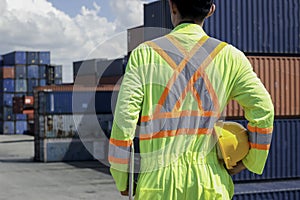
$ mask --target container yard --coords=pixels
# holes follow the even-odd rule
[[[0,169],[0,179],[8,180],[8,186],[0,184],[0,192],[9,190],[13,192],[2,195],[3,199],[20,199],[21,190],[28,190],[26,199],[38,199],[52,197],[56,199],[87,199],[127,199],[121,197],[109,172],[108,155],[108,147],[114,116],[115,104],[130,53],[140,44],[167,34],[173,29],[168,1],[162,0],[143,4],[143,25],[127,29],[127,51],[124,57],[114,59],[102,57],[85,60],[80,57],[71,62],[73,83],[63,84],[64,66],[52,63],[51,51],[13,51],[9,53],[0,52],[0,163],[4,165]],[[255,199],[300,199],[300,138],[300,0],[267,0],[263,1],[255,0],[231,1],[214,0],[217,7],[215,14],[206,20],[203,28],[208,35],[233,45],[245,53],[255,72],[270,94],[275,110],[275,115],[272,144],[263,174],[257,175],[246,170],[232,177],[235,187],[234,200]],[[225,121],[233,121],[247,127],[248,122],[245,118],[243,108],[235,101],[231,99],[223,113]],[[59,185],[69,187],[68,191]],[[21,168],[25,173],[20,173]],[[39,196],[39,190],[43,195]],[[35,178],[37,174],[40,178]]]

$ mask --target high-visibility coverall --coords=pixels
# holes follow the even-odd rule
[[[270,96],[257,76],[248,60],[242,52],[230,45],[207,36],[200,25],[188,23],[179,24],[169,35],[142,44],[133,51],[128,62],[125,75],[120,89],[115,111],[113,127],[110,140],[109,159],[111,166],[111,172],[119,191],[125,191],[128,186],[128,177],[129,149],[136,134],[140,137],[141,171],[139,175],[135,198],[144,200],[149,199],[228,199],[232,198],[234,190],[232,179],[221,162],[217,159],[216,146],[216,137],[213,133],[213,125],[220,117],[229,100],[234,99],[242,106],[245,112],[245,116],[248,121],[249,141],[251,148],[248,154],[242,161],[248,170],[257,174],[262,174],[270,146],[272,134],[274,115],[273,105]]]

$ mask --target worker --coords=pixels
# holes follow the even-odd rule
[[[117,189],[124,195],[128,194],[128,173],[130,157],[130,148],[136,135],[139,139],[140,157],[140,168],[135,195],[135,199],[148,200],[161,200],[232,199],[234,192],[234,186],[230,175],[238,173],[245,169],[257,174],[262,174],[269,151],[272,135],[274,110],[270,96],[255,73],[250,63],[242,52],[231,45],[208,36],[202,28],[205,20],[213,14],[216,8],[212,0],[169,0],[170,9],[172,22],[175,28],[167,35],[139,45],[131,54],[119,93],[114,116],[114,121],[110,141],[109,153],[110,171],[116,183]],[[218,161],[216,137],[213,130],[214,125],[219,119],[227,104],[230,99],[236,100],[244,109],[246,118],[249,122],[247,127],[250,148],[247,154],[233,169],[227,170],[222,162]]]

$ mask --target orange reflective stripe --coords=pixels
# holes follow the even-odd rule
[[[265,128],[263,128],[253,127],[248,124],[247,128],[248,128],[249,131],[254,133],[257,132],[255,133],[265,134],[269,134],[273,132],[273,127]]]
[[[180,129],[174,130],[162,131],[155,133],[141,135],[139,139],[141,140],[145,140],[154,139],[170,137],[174,136],[183,135],[197,135],[208,134],[212,132],[212,129],[203,128],[201,129]]]
[[[119,140],[111,138],[110,139],[110,144],[112,144],[116,146],[124,147],[128,147],[132,144],[132,140],[127,141],[125,140]]]
[[[174,112],[158,113],[153,114],[155,115],[147,116],[141,116],[140,121],[142,122],[146,122],[157,119],[168,118],[176,118],[188,116],[193,116],[210,117],[217,117],[220,115],[216,112],[212,111],[182,111],[178,112]]]
[[[154,42],[150,41],[146,42],[146,44],[152,48],[154,50],[168,63],[171,68],[176,69],[177,67],[177,65],[173,60],[167,53],[156,44]]]
[[[164,102],[165,102],[170,91],[171,86],[172,86],[177,79],[180,73],[184,68],[197,51],[209,38],[208,36],[203,36],[195,45],[190,52],[188,56],[183,59],[176,69],[176,70],[173,75],[169,81],[158,102],[158,106],[156,107],[155,112],[156,113],[160,112],[161,107],[158,107],[161,106],[163,106]],[[167,53],[162,50],[164,55],[165,54]],[[173,63],[175,63],[174,60]],[[169,55],[168,57],[170,58]]]
[[[260,144],[250,143],[250,147],[255,149],[262,150],[269,150],[270,148],[270,144],[264,145],[266,144]]]
[[[108,156],[109,163],[110,162],[118,164],[128,164],[129,163],[129,159],[116,158],[112,156]]]
[[[171,42],[171,43],[175,45],[180,52],[185,56],[187,56],[189,52],[179,43],[177,39],[175,39],[173,35],[169,34],[165,37]]]
[[[190,91],[190,88],[194,88],[193,86],[197,80],[201,77],[203,78],[208,91],[214,104],[216,110],[219,111],[220,109],[218,108],[220,108],[217,96],[209,80],[207,75],[204,71],[205,69],[212,61],[217,55],[227,44],[223,42],[221,42],[212,52],[205,60],[196,72],[192,77],[189,82],[189,83],[183,92],[181,96],[178,100],[174,109],[175,110],[180,108],[181,104],[182,104],[181,99],[184,99],[189,91]],[[197,97],[198,103],[202,101],[201,100],[199,101]],[[200,109],[203,110],[202,106],[201,105]]]

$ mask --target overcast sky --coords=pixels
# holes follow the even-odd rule
[[[126,30],[143,24],[143,4],[156,0],[55,0],[0,0],[0,54],[4,54],[16,50],[31,50],[35,51],[50,50],[52,63],[64,65],[64,82],[70,82],[72,79],[72,62],[80,60],[89,57],[102,57],[116,55],[121,55],[126,53]]]

